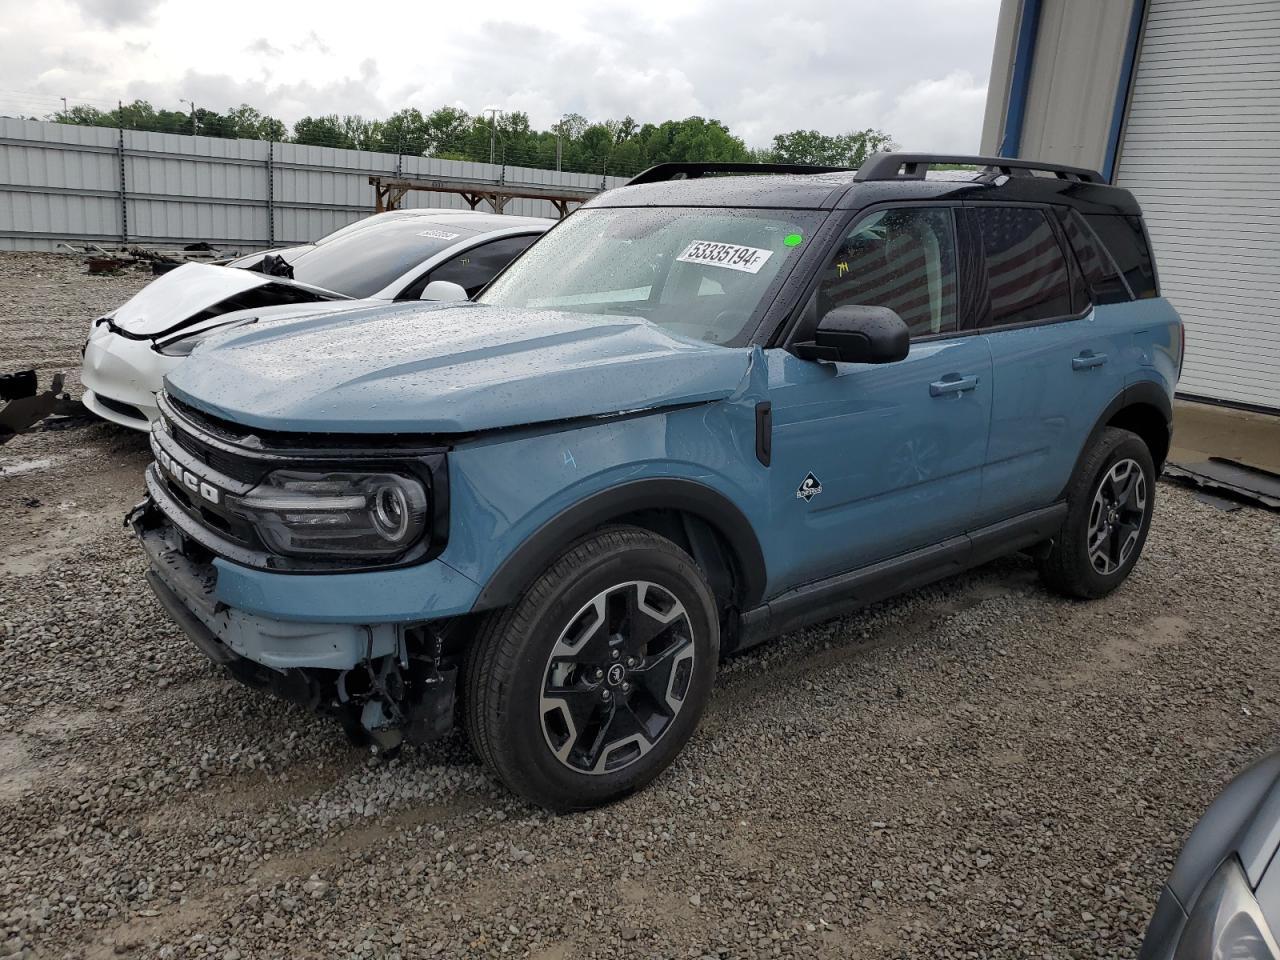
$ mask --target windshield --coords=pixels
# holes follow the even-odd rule
[[[538,308],[644,317],[675,334],[716,344],[741,345],[751,334],[767,296],[788,272],[823,214],[810,211],[738,210],[694,208],[589,208],[574,213],[510,266],[478,297],[480,303],[519,308]]]
[[[404,217],[386,220],[355,230],[345,228],[298,252],[282,251],[284,258],[293,269],[294,280],[358,298],[370,297],[425,260],[476,234],[453,225],[444,228],[422,217]]]

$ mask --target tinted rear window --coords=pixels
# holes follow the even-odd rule
[[[1126,302],[1131,299],[1128,289],[1110,256],[1096,240],[1093,233],[1084,223],[1076,211],[1062,210],[1059,214],[1064,232],[1073,251],[1090,290],[1093,302],[1098,305]]]
[[[1136,298],[1140,299],[1158,296],[1155,272],[1148,243],[1139,217],[1112,215],[1086,215],[1085,219],[1106,247]]]
[[[987,269],[990,304],[990,317],[986,325],[995,326],[1032,322],[1072,315],[1071,274],[1061,246],[1045,211],[1035,208],[983,206],[975,211],[981,231]]]

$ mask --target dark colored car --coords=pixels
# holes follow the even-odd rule
[[[1280,843],[1280,753],[1273,753],[1254,764],[1234,779],[1214,801],[1192,831],[1162,891],[1139,956],[1140,960],[1278,960],[1280,954],[1276,932],[1280,930],[1280,864],[1273,862]]]

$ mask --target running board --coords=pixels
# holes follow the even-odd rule
[[[747,649],[773,637],[821,621],[844,615],[867,605],[959,573],[1050,539],[1059,529],[1067,511],[1066,503],[1058,503],[889,559],[790,590],[745,613],[740,618],[737,642],[731,646],[731,652]]]

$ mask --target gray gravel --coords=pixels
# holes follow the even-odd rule
[[[142,584],[143,562],[119,522],[139,494],[146,449],[140,437],[102,425],[17,438],[0,458],[0,693],[0,957],[541,957],[1133,957],[1156,895],[1190,826],[1224,782],[1275,744],[1280,717],[1280,517],[1249,509],[1224,514],[1165,484],[1144,559],[1121,592],[1097,604],[1068,603],[1042,591],[1027,560],[1012,559],[774,643],[724,665],[705,723],[674,767],[642,795],[595,814],[554,818],[515,802],[487,777],[457,738],[386,765],[346,745],[336,727],[223,678],[177,633]],[[137,288],[146,277],[88,278],[70,258],[0,254],[0,365],[75,370],[87,321]]]

